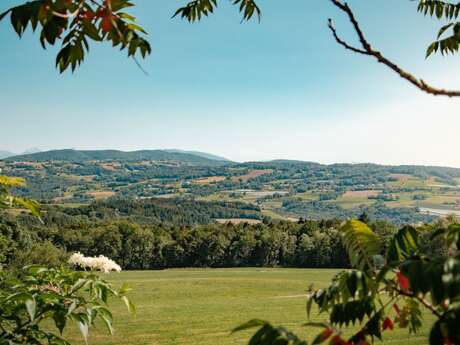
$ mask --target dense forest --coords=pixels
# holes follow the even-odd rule
[[[339,234],[342,221],[338,219],[317,221],[301,219],[297,222],[265,219],[258,224],[228,222],[223,224],[208,222],[206,218],[214,212],[224,215],[235,212],[236,208],[226,208],[225,202],[206,205],[198,203],[194,209],[190,208],[182,213],[181,208],[174,209],[172,200],[168,200],[163,204],[118,201],[113,203],[103,202],[80,208],[46,207],[41,220],[26,213],[16,215],[4,212],[0,217],[1,264],[18,267],[32,263],[52,265],[60,265],[73,251],[92,256],[104,255],[113,259],[125,269],[160,269],[178,267],[224,267],[255,266],[324,267],[349,267],[348,259]],[[380,220],[370,220],[366,213],[360,216],[377,233],[385,247],[398,228],[390,223]],[[446,220],[441,220],[433,225],[421,225],[416,228],[427,237]],[[240,209],[245,215],[257,217],[257,209]]]

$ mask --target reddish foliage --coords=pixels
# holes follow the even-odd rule
[[[328,339],[334,332],[335,331],[331,328],[326,328],[320,335],[320,336],[321,341],[324,341]]]
[[[390,329],[388,330],[392,330],[394,329],[394,325],[392,320],[391,319],[387,317],[384,321],[382,327],[383,330]]]
[[[409,280],[404,274],[399,271],[397,274],[396,273],[398,283],[401,288],[401,289],[405,290],[409,290],[410,287]]]
[[[101,27],[104,32],[108,32],[112,30],[113,27],[112,20],[111,16],[110,16],[102,18]]]

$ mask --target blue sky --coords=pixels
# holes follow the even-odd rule
[[[222,0],[216,14],[195,25],[169,17],[186,0],[138,0],[134,12],[149,34],[154,53],[141,64],[150,73],[147,77],[124,54],[105,46],[94,45],[84,65],[74,74],[59,75],[53,65],[56,49],[42,50],[35,35],[29,33],[19,41],[7,22],[0,23],[0,39],[2,46],[0,57],[2,87],[0,94],[0,149],[18,152],[34,146],[41,149],[70,148],[95,149],[113,148],[125,150],[167,148],[193,149],[216,153],[238,161],[284,158],[325,162],[371,162],[391,164],[424,164],[460,166],[458,135],[460,128],[460,101],[424,95],[374,61],[345,51],[334,42],[326,26],[327,18],[332,17],[345,37],[354,38],[348,22],[327,0],[258,0],[263,12],[262,22],[241,23],[237,9]],[[458,77],[460,70],[459,56],[425,60],[424,53],[440,24],[416,13],[416,3],[408,0],[385,0],[367,1],[351,0],[352,4],[370,41],[379,49],[402,66],[436,85],[460,88]],[[0,10],[22,1],[3,0]]]

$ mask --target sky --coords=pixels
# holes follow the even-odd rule
[[[36,34],[28,32],[20,41],[7,21],[0,22],[0,41],[2,45],[0,56],[0,150],[19,152],[35,146],[43,150],[67,148],[132,150],[175,148],[210,152],[237,161],[292,159],[329,163],[340,162],[370,162],[384,164],[416,164],[460,167],[459,143],[460,119],[460,100],[436,97],[424,94],[373,60],[346,51],[333,40],[326,24],[329,17],[333,18],[339,32],[352,42],[356,41],[347,19],[326,0],[258,0],[263,13],[260,21],[242,22],[237,8],[221,0],[216,14],[193,25],[170,15],[187,0],[134,0],[137,5],[132,11],[147,30],[153,49],[152,55],[141,62],[147,76],[125,54],[106,45],[94,44],[83,66],[74,73],[59,74],[53,66],[57,48],[41,49]],[[434,85],[460,89],[460,56],[425,58],[425,50],[442,24],[416,13],[416,2],[403,0],[349,0],[366,34],[374,46],[400,65]],[[2,0],[0,11],[22,1]]]

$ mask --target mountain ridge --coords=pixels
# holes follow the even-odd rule
[[[59,150],[53,150],[34,153],[11,156],[3,159],[5,161],[31,161],[35,162],[54,161],[85,162],[95,160],[114,160],[137,161],[143,160],[166,161],[176,161],[194,165],[220,165],[230,163],[230,161],[226,161],[208,158],[195,154],[179,152],[169,152],[165,150],[142,150],[132,151],[110,150],[86,150],[63,149]]]
[[[0,150],[0,161],[10,162],[19,161],[28,161],[35,162],[54,161],[85,162],[93,160],[113,160],[138,161],[142,160],[163,161],[167,160],[176,161],[196,165],[215,166],[236,164],[234,165],[262,166],[266,168],[279,165],[326,166],[331,167],[352,166],[374,166],[392,168],[398,170],[402,170],[406,168],[441,169],[448,169],[454,171],[460,171],[458,167],[412,164],[385,164],[366,162],[356,163],[337,163],[325,164],[312,161],[288,159],[278,159],[258,161],[236,162],[221,156],[200,151],[193,151],[177,149],[161,149],[125,151],[113,149],[96,150],[59,149],[44,151],[37,149],[30,149],[18,154],[8,151]]]
[[[191,154],[199,156],[213,160],[230,162],[232,161],[224,157],[209,153],[200,151],[191,150],[171,149],[166,149],[163,151],[174,153],[184,153]]]

